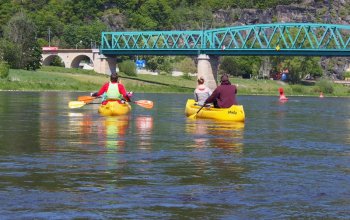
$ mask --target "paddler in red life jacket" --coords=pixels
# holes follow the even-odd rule
[[[128,93],[127,92],[123,84],[122,84],[118,82],[118,76],[115,72],[110,75],[110,82],[106,83],[101,87],[99,91],[91,94],[91,96],[96,97],[102,96],[102,105],[106,104],[110,101],[118,101],[119,103],[123,103],[124,101],[131,102],[130,98],[132,97],[132,92]]]

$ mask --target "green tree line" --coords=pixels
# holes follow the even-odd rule
[[[37,29],[37,38],[41,44],[48,44],[49,39],[49,29],[52,40],[52,44],[63,48],[74,47],[78,42],[82,41],[81,47],[89,48],[92,42],[99,44],[101,31],[108,31],[133,30],[169,30],[200,29],[204,26],[208,28],[215,26],[212,20],[212,12],[220,9],[235,8],[264,8],[273,7],[280,4],[287,4],[300,2],[301,1],[283,0],[73,0],[2,0],[0,3],[0,26],[6,26],[12,17],[19,12],[26,14],[30,20],[34,23]],[[5,30],[0,30],[0,36],[3,36]]]

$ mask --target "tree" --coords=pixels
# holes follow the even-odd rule
[[[195,73],[197,72],[197,68],[195,62],[189,57],[185,57],[184,59],[177,63],[176,64],[177,68],[182,72],[187,73]]]
[[[90,44],[100,43],[100,38],[101,32],[106,31],[107,29],[106,25],[98,21],[97,21],[92,24],[76,26],[77,25],[69,25],[65,26],[65,28],[61,38],[60,46],[64,45],[66,47],[75,48],[76,44],[81,41],[78,46],[84,48],[89,48],[93,45]]]
[[[41,51],[37,48],[39,45],[36,39],[36,27],[35,25],[24,12],[20,12],[12,17],[9,21],[7,25],[4,29],[5,47],[11,49],[4,51],[4,60],[8,62],[12,68],[24,68],[35,69],[39,67],[37,63],[40,63],[41,57]],[[10,59],[11,56],[14,59]]]
[[[146,63],[146,68],[154,72],[155,71],[158,69],[158,64],[156,56],[150,56],[152,57],[148,57]]]
[[[170,74],[172,70],[171,59],[171,57],[167,56],[150,56],[146,58],[146,68],[151,70],[152,71],[156,71],[156,70],[165,72],[166,73]]]
[[[250,75],[250,74],[255,75],[257,75],[260,67],[261,59],[260,57],[249,57],[247,60],[247,57],[233,57],[229,56],[231,57],[226,57],[222,58],[219,71],[222,73],[223,72],[235,76],[241,76],[245,74]]]
[[[132,22],[135,26],[136,28],[144,30],[168,30],[172,28],[171,19],[170,19],[172,11],[172,10],[168,4],[168,1],[164,0],[149,0],[142,4],[142,5],[136,14],[132,14]]]
[[[313,76],[320,75],[322,72],[322,70],[319,63],[321,58],[317,57],[291,57],[293,58],[288,58],[284,60],[281,64],[282,68],[286,68],[289,70],[289,74],[288,78],[292,84],[298,83],[308,74],[312,75]]]
[[[13,14],[15,14],[18,10],[18,5],[12,1],[8,0],[1,0],[0,3],[0,27],[4,26],[10,19]],[[0,36],[2,36],[2,31],[4,31],[0,29]]]
[[[17,60],[19,60],[19,53],[17,53],[17,47],[14,43],[9,41],[5,39],[1,39],[0,42],[0,60],[6,61],[9,65],[9,66],[13,68],[16,67],[17,63]]]
[[[35,70],[40,68],[41,66],[42,53],[42,49],[37,40],[35,43],[35,44],[32,49],[31,53],[29,54],[28,61],[26,67],[27,70]]]
[[[174,10],[171,17],[174,28],[180,30],[197,29],[207,29],[214,26],[213,21],[212,14],[210,10],[206,9],[203,7],[179,7],[175,9]]]
[[[0,61],[0,79],[7,79],[9,75],[9,65],[3,61]]]

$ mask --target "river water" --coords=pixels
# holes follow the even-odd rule
[[[187,98],[191,98],[192,94],[135,94],[134,100],[148,99],[154,101],[155,105],[151,111],[134,104],[131,115],[120,117],[102,117],[97,114],[98,104],[89,104],[79,109],[69,109],[67,103],[85,93],[33,92],[0,92],[0,219],[67,219],[78,218],[101,219],[119,218],[126,219],[274,219],[350,219],[350,98],[291,97],[287,103],[280,103],[277,96],[238,96],[238,101],[245,106],[246,123],[228,123],[205,120],[188,120],[184,114],[184,109]]]

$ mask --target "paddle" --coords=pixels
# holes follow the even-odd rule
[[[197,114],[201,111],[204,106],[205,108],[205,104],[203,105],[202,105],[198,111],[194,114],[189,116],[188,118],[192,119],[196,119]]]
[[[89,104],[83,101],[70,101],[68,104],[69,108],[79,108],[85,106],[87,104]]]
[[[100,97],[85,96],[79,96],[78,99],[78,101],[82,101],[88,103],[93,101],[95,99]]]
[[[68,104],[69,108],[79,108],[84,106],[89,103],[90,103],[95,99],[100,97],[83,96],[79,96],[78,99],[78,101],[70,101]]]
[[[86,104],[90,103],[91,102],[95,99],[100,97],[83,96],[79,96],[81,97],[78,97],[78,101],[70,101],[69,104],[69,108],[78,108],[82,107]],[[136,104],[144,108],[151,109],[152,109],[154,104],[152,101],[146,100],[140,100],[136,101],[131,101],[131,102]]]

